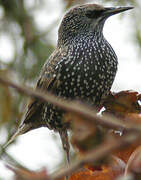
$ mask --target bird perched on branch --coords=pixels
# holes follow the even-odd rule
[[[56,95],[65,99],[75,99],[83,101],[91,105],[96,107],[100,106],[102,98],[108,95],[114,80],[117,70],[117,57],[112,47],[103,36],[103,27],[106,20],[111,16],[127,10],[132,9],[132,7],[104,7],[100,5],[94,4],[88,4],[75,7],[68,12],[67,12],[62,21],[58,33],[58,41],[57,46],[55,50],[50,57],[46,62],[43,67],[39,78],[37,83],[36,88],[44,92],[48,91]],[[64,111],[53,105],[49,103],[45,103],[37,99],[32,99],[29,105],[23,121],[16,133],[10,141],[11,142],[17,135],[22,134],[36,128],[42,127],[46,127],[59,133],[62,141],[63,147],[67,154],[68,162],[69,160],[69,145],[67,131],[67,124],[61,120],[64,113]]]

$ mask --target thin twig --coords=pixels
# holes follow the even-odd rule
[[[75,113],[90,121],[92,123],[96,123],[105,127],[117,130],[122,129],[126,130],[127,131],[141,131],[141,126],[134,123],[124,122],[119,119],[116,118],[109,115],[99,116],[97,116],[97,113],[94,108],[91,108],[79,102],[75,101],[63,100],[65,99],[56,96],[48,92],[44,93],[38,90],[35,91],[28,87],[24,87],[17,84],[5,78],[1,77],[0,78],[0,83],[9,86],[13,88],[17,91],[25,95],[29,96],[33,98],[37,98],[45,102],[49,102],[62,109],[70,112]]]
[[[2,159],[2,155],[3,155],[3,159],[6,159],[5,163],[6,165],[10,165],[18,167],[18,168],[27,169],[27,168],[13,158],[10,154],[6,152],[2,145],[0,145],[0,159]]]
[[[55,96],[48,92],[46,94],[38,90],[34,91],[27,87],[23,87],[18,85],[15,83],[10,81],[10,80],[0,77],[0,83],[2,83],[7,86],[9,86],[13,88],[19,92],[33,98],[37,98],[45,102],[49,102],[62,109],[80,115],[84,118],[85,118],[92,123],[96,123],[108,128],[115,129],[123,129],[127,131],[128,133],[119,139],[112,141],[107,142],[109,143],[103,144],[102,144],[97,148],[87,153],[83,158],[72,164],[67,168],[62,170],[57,173],[52,174],[49,179],[55,180],[61,178],[74,172],[84,165],[85,163],[89,163],[94,162],[100,159],[114,150],[129,144],[140,138],[141,138],[141,126],[131,123],[123,122],[117,118],[106,115],[102,116],[97,116],[96,111],[93,109],[83,104],[79,103],[75,101],[69,101]]]
[[[107,142],[103,143],[96,148],[90,152],[89,152],[81,159],[76,162],[71,164],[69,167],[65,168],[63,168],[57,172],[56,172],[49,176],[51,177],[48,179],[55,180],[60,179],[66,176],[66,175],[70,175],[75,172],[79,169],[83,167],[84,164],[92,163],[97,161],[98,160],[102,158],[106,155],[111,153],[113,150],[117,150],[117,149],[121,148],[130,144],[136,140],[140,140],[141,136],[141,134],[140,133],[130,132],[124,136],[117,140],[114,139],[112,142],[111,139]]]

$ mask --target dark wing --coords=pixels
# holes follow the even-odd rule
[[[59,64],[66,56],[66,51],[65,49],[62,51],[58,49],[59,50],[55,50],[53,54],[50,57],[48,61],[47,61],[42,69],[42,71],[39,79],[37,82],[36,89],[39,89],[44,92],[48,91],[55,92],[55,90],[58,86],[60,83],[59,81],[58,83],[57,77],[59,70]],[[42,117],[42,109],[45,103],[35,98],[32,98],[28,106],[27,111],[22,122],[20,126],[16,132],[4,146],[5,149],[18,135],[19,135],[27,132],[33,129],[43,126]],[[66,129],[60,133],[61,139],[64,139],[63,146],[69,148]]]
[[[62,58],[63,57],[63,53],[61,53],[61,50],[55,50],[54,52],[47,61],[44,65],[41,72],[40,77],[37,83],[36,88],[44,92],[49,91],[53,92],[57,87],[59,82],[58,81],[56,77],[58,73],[58,69],[56,68],[58,64]],[[37,126],[40,125],[42,119],[41,118],[41,114],[44,103],[43,102],[38,100],[34,98],[35,99],[31,99],[29,103],[28,108],[23,121],[22,124],[24,123],[27,124],[31,122],[34,122],[36,127]]]

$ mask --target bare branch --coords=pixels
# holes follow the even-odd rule
[[[141,137],[141,126],[132,123],[126,122],[124,122],[114,117],[106,115],[102,116],[98,116],[93,108],[91,108],[79,102],[79,103],[75,101],[71,101],[65,100],[56,96],[55,96],[48,92],[46,94],[38,90],[34,91],[28,87],[23,86],[25,87],[20,86],[15,83],[10,81],[10,80],[0,77],[0,83],[5,84],[3,85],[9,86],[21,93],[31,97],[40,99],[42,101],[49,102],[65,110],[70,112],[75,113],[87,119],[90,123],[102,125],[102,126],[113,129],[123,129],[127,131],[126,135],[118,139],[111,141],[111,139],[107,142],[103,143],[93,150],[87,153],[83,158],[72,164],[67,168],[59,171],[58,173],[53,173],[49,178],[55,180],[61,178],[74,172],[84,165],[85,163],[89,163],[94,162],[100,159],[114,150],[124,146],[132,143],[136,140],[140,139]]]
[[[74,163],[72,163],[69,167],[58,171],[58,173],[56,172],[51,175],[49,179],[54,180],[60,179],[68,175],[70,175],[75,172],[79,169],[83,167],[84,164],[95,162],[100,159],[104,157],[105,155],[110,154],[113,150],[117,150],[117,149],[121,148],[130,144],[136,140],[140,140],[141,136],[141,134],[140,133],[130,132],[124,136],[117,140],[113,139],[113,141],[111,141],[111,139],[107,142],[105,142],[86,154],[83,158]]]
[[[1,77],[0,78],[0,83],[5,84],[3,85],[9,86],[13,88],[17,91],[25,95],[29,96],[33,98],[37,98],[45,102],[49,102],[61,108],[62,109],[70,112],[75,113],[87,119],[91,123],[95,123],[105,127],[117,130],[122,129],[120,130],[133,131],[141,131],[141,126],[134,123],[124,122],[119,119],[116,118],[109,115],[99,116],[97,114],[96,110],[93,108],[91,108],[79,102],[75,101],[63,100],[65,99],[56,96],[48,92],[44,93],[38,90],[35,91],[28,87],[24,87],[17,84],[5,78]]]

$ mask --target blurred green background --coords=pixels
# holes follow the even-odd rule
[[[135,10],[129,13],[128,17],[131,19],[131,31],[130,38],[131,42],[137,46],[138,53],[140,53],[141,43],[141,4],[140,0],[120,0],[116,1],[110,0],[97,1],[75,0],[55,0],[60,2],[60,5],[56,7],[55,1],[54,1],[54,5],[50,5],[50,0],[0,0],[0,45],[2,43],[9,48],[9,52],[0,49],[0,75],[10,77],[10,79],[22,85],[25,84],[29,86],[34,87],[40,71],[44,63],[54,49],[57,41],[54,37],[54,33],[58,27],[60,20],[67,9],[77,4],[89,3],[100,3],[104,5],[123,6],[129,5],[135,7]],[[15,91],[7,87],[3,87],[0,83],[0,131],[1,139],[0,141],[1,145],[6,142],[13,133],[18,126],[22,117],[28,99],[24,96],[15,92]],[[38,19],[37,16],[44,15],[45,13],[47,25],[45,27],[42,18]],[[56,8],[61,8],[58,15],[54,13]],[[122,14],[118,17],[122,19],[125,14]]]

